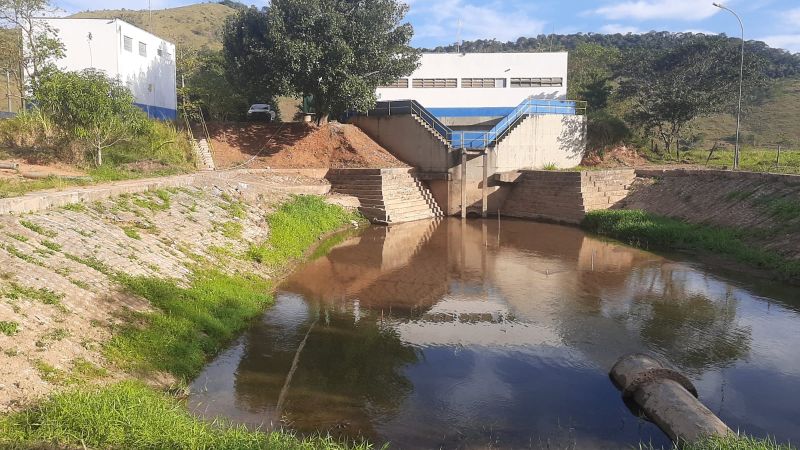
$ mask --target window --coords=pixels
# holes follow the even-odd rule
[[[425,79],[414,79],[412,83],[413,88],[457,88],[457,78],[427,78]]]
[[[549,78],[511,78],[511,87],[563,87],[563,78],[559,77],[553,77]]]
[[[141,42],[139,42],[139,54],[142,56],[147,56],[147,46],[145,43]]]
[[[502,78],[463,78],[461,81],[461,88],[506,88],[506,79]]]
[[[380,86],[382,88],[408,88],[409,86],[409,79],[407,78],[400,78],[400,79],[388,84]]]
[[[125,36],[124,37],[124,50],[130,52],[132,52],[133,44],[133,40],[131,37]]]

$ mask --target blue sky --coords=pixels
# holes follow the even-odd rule
[[[461,39],[494,38],[502,41],[552,32],[563,34],[581,32],[611,33],[644,32],[652,30],[687,31],[740,35],[738,24],[732,15],[711,5],[711,0],[453,0],[405,0],[412,7],[407,18],[415,27],[414,45],[429,47],[456,42],[461,22]],[[746,38],[766,41],[772,46],[800,53],[800,0],[729,0],[724,4],[740,13],[745,24]],[[147,9],[148,0],[56,0],[56,5],[68,12],[104,8]],[[190,0],[151,0],[154,9],[197,3]],[[266,0],[244,2],[265,5]]]

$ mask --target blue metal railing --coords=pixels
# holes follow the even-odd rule
[[[453,130],[432,114],[415,100],[383,101],[377,103],[376,108],[367,112],[367,116],[373,115],[386,116],[408,114],[414,114],[419,117],[438,133],[454,148],[459,148],[480,150],[496,145],[510,130],[518,121],[527,116],[537,114],[584,115],[586,111],[586,102],[561,100],[541,100],[528,97],[489,131],[457,131]]]

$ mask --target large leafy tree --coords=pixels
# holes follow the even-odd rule
[[[740,47],[725,38],[721,37],[690,40],[678,46],[661,51],[637,49],[630,52],[625,59],[620,87],[620,92],[629,102],[628,120],[646,131],[654,133],[663,143],[668,152],[678,141],[690,122],[695,118],[732,110],[738,97]],[[766,81],[764,60],[756,55],[749,55],[745,64],[745,84],[747,92],[754,94]]]
[[[178,92],[180,105],[184,108],[184,113],[192,120],[196,119],[201,108],[207,118],[224,121],[243,117],[248,108],[248,103],[257,101],[249,99],[238,82],[231,82],[227,75],[227,65],[221,52],[207,49],[199,50],[188,49],[178,54],[177,67],[179,87]]]
[[[410,45],[413,30],[410,24],[402,22],[409,7],[396,0],[273,0],[269,8],[261,11],[252,9],[241,13],[226,26],[224,43],[226,56],[233,69],[270,88],[276,95],[310,96],[319,122],[327,120],[328,116],[351,110],[365,111],[374,105],[376,87],[412,73],[418,64],[419,52]]]
[[[138,132],[142,132],[149,125],[143,112],[133,105],[134,98],[130,91],[118,81],[110,78],[100,71],[90,69],[80,72],[71,72],[49,71],[41,76],[34,87],[34,96],[41,110],[71,138],[84,143],[93,156],[98,167],[102,164],[103,150],[116,144],[131,140]]]

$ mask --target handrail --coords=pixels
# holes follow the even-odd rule
[[[489,131],[454,131],[431,113],[415,100],[382,101],[377,103],[375,108],[369,111],[366,115],[371,115],[414,114],[418,116],[446,140],[451,147],[467,149],[484,149],[496,145],[521,118],[536,114],[586,115],[587,103],[582,101],[560,100],[542,100],[528,97]]]

